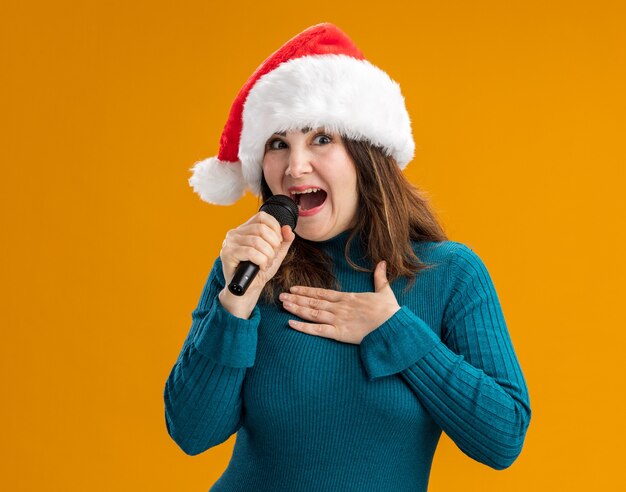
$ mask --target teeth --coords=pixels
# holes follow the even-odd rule
[[[320,188],[309,188],[301,191],[293,191],[292,190],[291,195],[293,199],[296,203],[298,207],[298,210],[303,210],[300,204],[300,198],[297,198],[298,195],[317,192],[320,191],[324,191]]]
[[[320,190],[320,188],[311,188],[301,191],[291,191],[292,195],[298,194],[311,193],[316,192]]]

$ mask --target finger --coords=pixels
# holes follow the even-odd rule
[[[249,246],[257,250],[263,254],[269,258],[267,259],[273,259],[276,253],[274,247],[263,238],[255,235],[250,235],[246,236],[242,236],[239,245],[242,246]]]
[[[284,302],[283,307],[290,312],[299,316],[300,318],[317,323],[325,323],[332,324],[335,320],[335,316],[331,313],[327,311],[303,306],[290,302]]]
[[[255,223],[248,226],[242,229],[242,233],[249,235],[255,235],[263,237],[267,241],[274,247],[278,248],[281,244],[283,240],[282,233],[276,233],[272,227],[266,224],[262,223]]]
[[[281,232],[285,241],[292,242],[295,238],[295,234],[292,229],[289,225],[284,225],[286,226],[281,227]]]
[[[326,338],[334,339],[335,331],[336,331],[334,326],[326,324],[322,324],[308,323],[295,320],[289,320],[289,326],[301,332]]]
[[[387,278],[386,265],[386,261],[381,261],[377,266],[374,272],[374,277],[375,291],[378,292],[388,287],[391,288]]]
[[[257,214],[258,222],[265,224],[273,230],[277,236],[282,241],[281,225],[275,217],[265,212],[262,211]]]
[[[341,292],[329,289],[318,288],[303,286],[293,286],[290,288],[290,292],[296,294],[309,297],[326,300],[332,302],[337,302],[342,300],[345,296],[345,294]]]
[[[265,270],[275,255],[273,249],[267,245],[271,251],[271,255],[266,251],[259,250],[254,246],[249,246],[245,243],[255,242],[251,236],[242,236],[236,238],[231,242],[229,241],[226,246],[223,247],[220,254],[230,257],[236,264],[245,261],[249,261],[257,265],[262,269]]]
[[[284,236],[284,239],[279,248],[277,248],[276,258],[282,263],[288,252],[295,238],[295,234],[289,229],[291,228],[287,225],[282,228],[282,232]]]
[[[238,262],[249,261],[255,264],[264,271],[267,269],[274,257],[274,253],[270,256],[260,251],[254,247],[245,246],[234,247],[232,255]]]
[[[282,240],[281,226],[276,218],[265,212],[258,212],[240,226],[240,230],[253,231],[260,234],[260,231],[267,229],[274,236],[278,239],[278,245]]]
[[[300,306],[309,308],[313,310],[318,310],[330,312],[333,312],[334,303],[323,299],[314,298],[300,295],[283,293],[279,297],[279,299]]]

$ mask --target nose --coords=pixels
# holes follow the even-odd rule
[[[305,148],[293,145],[290,150],[288,165],[285,174],[297,179],[298,178],[303,175],[311,172],[312,168],[310,161],[310,155]]]

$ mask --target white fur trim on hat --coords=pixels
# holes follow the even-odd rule
[[[190,170],[194,173],[188,180],[190,185],[199,196],[206,202],[219,205],[229,205],[237,201],[244,194],[245,188],[245,182],[242,173],[240,162],[227,162],[221,161],[216,157],[212,157],[196,162]]]
[[[326,54],[300,57],[283,63],[259,79],[250,91],[243,109],[243,123],[238,155],[244,179],[251,191],[259,197],[265,142],[275,132],[285,131],[308,127],[313,129],[324,126],[327,130],[357,140],[365,139],[382,148],[397,161],[400,168],[404,169],[413,158],[415,146],[411,130],[411,123],[399,85],[385,72],[367,61],[340,54]]]

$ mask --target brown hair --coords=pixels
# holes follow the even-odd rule
[[[410,241],[446,241],[447,237],[425,195],[407,180],[393,157],[387,156],[381,148],[362,140],[354,140],[342,137],[342,141],[356,168],[359,206],[355,225],[348,237],[344,252],[346,260],[355,271],[374,271],[355,264],[349,256],[350,244],[360,235],[364,242],[363,246],[374,267],[382,260],[386,260],[388,278],[390,282],[399,277],[409,278],[408,290],[419,272],[432,266],[422,263],[414,251]],[[326,253],[315,246],[315,241],[305,240],[297,235],[276,275],[266,284],[262,293],[263,300],[268,303],[277,303],[277,296],[294,285],[300,285],[339,290],[339,285],[332,271],[332,261]],[[261,185],[263,203],[273,195],[263,175]]]

